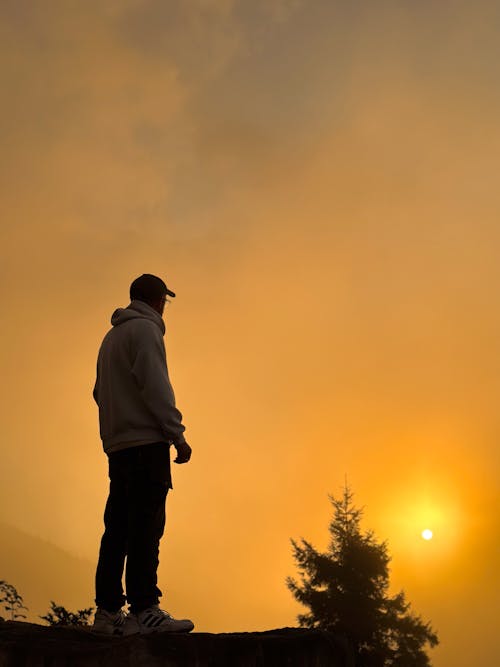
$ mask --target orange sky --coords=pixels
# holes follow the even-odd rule
[[[192,617],[201,631],[261,630],[292,624],[299,609],[283,583],[295,571],[288,538],[303,536],[324,549],[330,513],[327,493],[339,494],[346,475],[365,514],[365,525],[390,544],[394,590],[404,588],[415,610],[436,627],[442,643],[432,654],[436,667],[492,664],[499,648],[493,621],[498,614],[498,538],[499,262],[499,94],[498,3],[376,1],[369,3],[304,0],[137,0],[22,2],[2,2],[0,29],[2,80],[0,185],[2,260],[2,454],[0,470],[0,524],[4,525],[0,577],[15,583],[35,615],[47,611],[50,596],[71,607],[93,604],[92,580],[106,493],[106,462],[98,439],[97,414],[91,395],[97,350],[114,307],[126,305],[130,281],[144,271],[162,275],[179,296],[166,314],[171,375],[194,452],[190,465],[176,469],[159,574],[167,610]],[[61,587],[61,571],[78,557],[78,573]],[[419,537],[426,526],[435,532],[428,544]]]

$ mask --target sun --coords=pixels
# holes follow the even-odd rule
[[[432,539],[433,538],[433,534],[432,530],[428,529],[423,530],[421,534],[422,538],[427,541]]]

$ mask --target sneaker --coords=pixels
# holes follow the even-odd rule
[[[135,617],[133,617],[120,610],[116,612],[110,612],[104,609],[98,607],[95,615],[94,622],[91,630],[97,633],[115,636],[121,636],[133,634],[140,632],[139,626]]]
[[[154,632],[189,632],[194,629],[194,625],[192,621],[187,619],[179,620],[175,619],[167,612],[159,608],[157,604],[140,612],[135,616],[139,626],[139,630],[142,634],[146,634]]]

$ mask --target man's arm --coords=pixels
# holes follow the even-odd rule
[[[96,373],[96,378],[93,390],[93,397],[97,405],[99,405],[98,400],[98,393],[99,373],[99,368],[97,364]]]
[[[145,404],[157,420],[167,439],[176,445],[182,445],[186,442],[184,436],[185,427],[182,423],[182,416],[175,404],[175,398],[168,374],[164,342],[161,333],[157,328],[145,323],[136,337],[135,355],[132,361],[132,373],[136,381]]]

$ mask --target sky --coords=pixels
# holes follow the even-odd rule
[[[92,395],[97,352],[114,308],[127,305],[129,283],[143,272],[159,274],[178,295],[165,314],[170,374],[194,453],[190,465],[175,467],[159,573],[165,607],[175,615],[193,618],[199,631],[262,630],[294,624],[301,610],[285,586],[285,578],[296,573],[289,539],[304,537],[323,550],[328,544],[329,494],[339,495],[347,479],[364,514],[363,526],[389,543],[392,591],[405,590],[414,610],[435,627],[442,643],[430,653],[435,667],[493,664],[499,650],[494,618],[498,617],[499,330],[498,294],[500,111],[499,3],[485,0],[445,2],[305,0],[1,0],[0,5],[0,64],[2,77],[0,191],[2,346],[0,508],[2,577],[17,586],[34,618],[48,609],[50,582],[59,602],[73,608],[93,605],[92,583],[107,490],[107,472]],[[430,542],[420,538],[425,527],[435,532]]]

